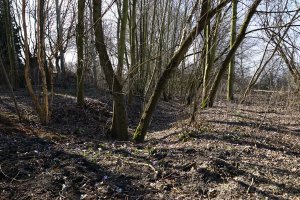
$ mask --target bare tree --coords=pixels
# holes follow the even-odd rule
[[[50,117],[49,106],[48,92],[47,87],[46,74],[44,64],[44,52],[45,54],[44,41],[44,5],[45,5],[43,0],[39,0],[37,3],[38,17],[37,24],[38,58],[38,68],[41,75],[42,83],[42,88],[43,98],[41,103],[38,97],[35,93],[33,87],[30,76],[30,54],[29,49],[28,38],[26,18],[26,0],[22,0],[22,18],[23,24],[24,40],[24,44],[25,50],[24,48],[25,60],[25,71],[24,69],[26,85],[29,93],[32,99],[39,117],[40,121],[46,125],[49,121]]]
[[[207,19],[211,18],[216,14],[218,10],[226,6],[229,0],[222,1],[217,7],[208,11],[203,9],[203,5],[207,4],[207,0],[204,0],[202,6],[201,17],[197,24],[191,31],[184,40],[180,47],[174,54],[165,68],[165,69],[160,77],[149,101],[147,104],[139,123],[139,124],[135,131],[134,138],[135,142],[143,142],[154,111],[160,96],[163,90],[167,83],[167,81],[171,76],[175,69],[180,63],[184,57],[188,50],[190,46],[198,35],[200,34],[207,24]]]
[[[103,32],[102,21],[101,11],[102,5],[102,0],[93,0],[93,15],[96,43],[96,48],[100,59],[100,63],[103,71],[105,75],[105,78],[109,88],[112,92],[114,104],[113,109],[113,117],[112,126],[110,130],[112,137],[117,139],[124,140],[128,139],[128,133],[127,126],[128,126],[126,109],[124,99],[124,95],[122,90],[123,88],[121,81],[118,76],[114,73],[113,67],[108,54]]]
[[[235,69],[235,55],[233,55],[230,62],[228,70],[228,74],[227,89],[227,99],[228,101],[232,101],[234,97],[233,96],[233,88]],[[237,6],[238,2],[237,0],[233,0],[232,3],[232,16],[231,23],[230,48],[232,48],[235,42],[236,38],[236,32],[237,14]]]
[[[246,31],[251,20],[251,19],[255,13],[257,8],[261,1],[262,0],[255,0],[252,5],[249,9],[247,16],[246,16],[242,26],[239,31],[239,33],[234,44],[231,48],[225,59],[222,63],[221,67],[217,75],[211,88],[208,96],[204,102],[202,104],[203,107],[209,107],[213,106],[214,99],[222,77],[227,69],[230,62],[237,49],[246,36]]]
[[[78,0],[78,20],[76,34],[77,54],[77,104],[81,106],[85,105],[84,104],[84,52],[83,54],[84,48],[84,18],[85,4],[85,0]]]

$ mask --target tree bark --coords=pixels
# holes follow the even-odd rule
[[[45,0],[39,0],[38,3],[38,13],[39,11],[38,18],[38,22],[37,26],[38,28],[38,41],[37,56],[39,69],[41,76],[42,83],[43,101],[43,106],[42,104],[43,111],[42,118],[45,118],[41,121],[46,124],[49,122],[49,107],[48,86],[48,81],[49,72],[46,65],[44,64],[46,63],[45,58],[45,15],[44,11],[45,7]]]
[[[90,49],[92,61],[92,65],[93,75],[94,81],[93,79],[94,87],[97,88],[98,88],[98,67],[97,62],[95,58],[96,56],[96,52],[94,44],[95,44],[95,35],[93,31],[94,30],[90,30],[90,36],[89,34],[90,39],[90,43],[91,45]],[[93,23],[93,17],[92,6],[92,2],[93,1],[89,0],[89,9],[90,17],[89,15],[90,25],[94,24]]]
[[[62,84],[63,88],[67,87],[66,86],[65,75],[66,74],[65,67],[65,62],[64,49],[62,44],[63,42],[63,30],[61,16],[61,11],[62,1],[60,4],[59,0],[55,0],[56,19],[57,37],[57,41],[56,41],[58,48],[59,52],[59,56],[57,55],[56,60],[56,67],[58,70],[59,79]],[[60,61],[60,65],[59,67],[59,63]],[[55,54],[58,54],[58,51],[57,53]]]
[[[232,101],[234,99],[233,92],[233,87],[235,71],[235,55],[233,55],[230,62],[228,71],[227,90],[227,99],[228,101]],[[237,13],[237,8],[238,0],[233,0],[232,3],[232,12],[231,29],[230,48],[232,48],[235,42],[236,38],[236,31]]]
[[[116,139],[123,140],[128,140],[128,133],[127,126],[128,124],[127,119],[127,115],[124,100],[124,95],[122,91],[122,87],[121,82],[118,78],[114,72],[111,61],[110,61],[107,50],[104,38],[101,15],[101,10],[102,0],[93,0],[93,17],[94,23],[95,39],[95,43],[97,51],[99,55],[100,60],[100,64],[104,73],[106,81],[108,85],[110,90],[112,90],[113,100],[113,117],[112,126],[110,132],[112,137]]]
[[[9,64],[10,68],[9,75],[10,82],[13,89],[18,87],[18,73],[17,66],[18,62],[15,48],[14,35],[13,27],[12,26],[11,7],[9,0],[5,0],[3,1],[4,5],[5,25],[6,26],[5,31],[6,29],[7,48],[9,60]]]
[[[131,67],[129,68],[128,87],[129,92],[128,93],[128,105],[131,105],[132,103],[133,89],[133,74],[131,71],[135,66],[137,62],[136,61],[136,27],[137,29],[136,22],[136,12],[137,0],[132,0],[131,10],[130,23],[130,51]]]
[[[211,58],[211,37],[210,32],[211,34],[210,27],[210,19],[208,19],[206,23],[208,23],[207,24],[204,30],[204,37],[205,43],[204,41],[205,49],[205,58],[204,67],[203,80],[203,84],[202,99],[205,99],[207,95],[208,80],[212,65]],[[209,10],[210,4],[210,0],[204,5],[203,6],[205,10]]]
[[[44,40],[43,39],[44,28],[43,21],[43,4],[42,0],[38,0],[38,6],[37,10],[38,10],[37,38],[39,44],[38,47],[38,58],[39,70],[41,74],[42,81],[43,103],[40,103],[38,97],[35,95],[30,77],[30,55],[28,41],[28,37],[26,19],[26,0],[22,0],[22,19],[23,23],[22,23],[24,34],[24,46],[25,62],[24,75],[28,91],[33,101],[33,102],[41,123],[46,124],[49,122],[50,115],[49,110],[48,96],[46,76],[43,59]]]
[[[79,106],[83,106],[84,104],[84,16],[85,4],[85,0],[78,0],[78,20],[76,37],[77,51],[77,103]]]
[[[125,38],[126,40],[126,29],[128,13],[128,0],[123,0],[122,7],[121,22],[120,29],[120,33],[118,45],[118,60],[117,73],[119,80],[122,80],[123,67],[124,63],[124,58],[126,47]]]

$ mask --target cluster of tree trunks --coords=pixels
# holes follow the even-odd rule
[[[238,26],[238,11],[241,4],[236,0],[173,1],[169,0],[162,1],[154,0],[151,4],[146,0],[136,0],[112,1],[110,5],[105,5],[108,9],[103,11],[103,0],[77,0],[76,14],[68,18],[70,27],[63,27],[67,17],[63,13],[65,6],[71,7],[73,1],[54,0],[56,36],[54,40],[50,36],[47,10],[49,5],[47,0],[37,0],[36,5],[36,51],[30,53],[30,45],[26,12],[27,0],[22,0],[22,20],[24,56],[25,65],[24,69],[26,86],[33,101],[39,117],[42,123],[49,123],[51,113],[49,94],[49,90],[53,91],[53,80],[52,73],[55,68],[62,85],[66,86],[66,79],[65,52],[73,33],[76,39],[77,59],[76,71],[77,83],[77,102],[79,106],[84,106],[84,85],[86,75],[89,69],[93,74],[93,84],[98,88],[98,73],[101,72],[112,95],[113,101],[113,108],[112,125],[110,129],[111,137],[120,140],[129,140],[127,106],[131,106],[135,95],[141,96],[144,101],[142,113],[133,137],[136,142],[144,142],[154,112],[161,96],[167,101],[173,98],[172,91],[178,90],[181,98],[187,97],[187,103],[192,105],[191,121],[195,120],[198,107],[204,108],[213,106],[218,91],[223,78],[227,75],[226,94],[228,102],[234,100],[234,88],[236,69],[236,55],[238,49],[246,37],[248,27],[262,0],[253,0],[249,7],[242,23]],[[291,19],[291,23],[279,28],[277,32],[272,29],[266,28],[265,33],[269,40],[262,61],[248,84],[241,102],[245,100],[246,96],[257,81],[265,68],[275,55],[279,55],[286,65],[295,82],[300,82],[300,72],[295,62],[294,53],[284,42],[285,38],[293,23],[297,18],[299,10],[297,10]],[[5,20],[7,40],[9,70],[5,79],[12,89],[18,84],[16,80],[17,75],[11,75],[17,72],[18,60],[12,32],[12,20],[9,16],[10,11],[9,0],[1,0],[4,7]],[[116,34],[116,42],[106,34],[103,16],[115,3],[117,11]],[[269,59],[264,60],[270,45],[275,46]],[[37,85],[42,94],[42,99],[37,94],[33,85]],[[227,18],[226,27],[230,33],[226,35],[224,31],[226,16]],[[76,30],[71,29],[76,20]],[[224,38],[228,38],[228,42],[224,45]],[[48,48],[52,53],[46,52],[46,43]],[[195,61],[191,64],[192,56]]]

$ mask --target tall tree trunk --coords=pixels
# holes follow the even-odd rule
[[[233,55],[229,64],[228,74],[227,87],[227,99],[228,101],[232,101],[234,99],[233,92],[233,88],[235,69],[235,55]],[[230,44],[230,48],[232,48],[235,42],[236,38],[236,31],[237,13],[237,8],[238,0],[232,0],[232,10],[231,29],[231,33]]]
[[[124,95],[122,91],[122,84],[121,86],[124,61],[124,57],[126,49],[126,45],[125,41],[126,37],[126,29],[128,13],[128,0],[124,0],[122,4],[122,12],[120,28],[120,35],[118,45],[118,57],[117,74],[117,78],[120,82],[120,88],[117,89],[117,91],[113,91],[114,102],[113,103],[113,122],[111,131],[114,138],[119,139],[128,139],[127,126],[127,117],[126,108],[124,102]],[[120,130],[122,134],[117,133],[119,132]]]
[[[202,108],[204,103],[205,105],[205,100],[208,94],[208,89],[211,83],[210,79],[212,78],[210,76],[212,68],[214,64],[217,46],[218,44],[218,38],[219,28],[221,20],[221,16],[222,12],[220,11],[219,11],[216,17],[216,20],[213,29],[213,34],[211,39],[209,39],[209,45],[210,47],[208,48],[210,52],[205,58],[205,68],[203,74],[203,84],[202,97],[201,106]],[[195,115],[198,109],[198,107],[194,105],[193,115],[192,114],[193,118],[195,118],[194,114]]]
[[[120,81],[122,80],[123,67],[124,63],[124,58],[126,47],[126,42],[125,44],[126,36],[126,29],[128,13],[128,0],[123,0],[122,7],[122,12],[120,30],[120,34],[118,44],[118,59],[117,74]]]
[[[139,27],[140,25],[139,36],[139,62],[140,64],[144,63],[146,56],[146,43],[145,32],[147,31],[146,27],[147,27],[145,19],[145,14],[146,16],[145,9],[145,0],[141,0],[140,3],[140,11],[141,13]],[[139,68],[139,77],[137,86],[137,90],[140,96],[144,96],[145,92],[145,79],[146,81],[145,70],[146,72],[144,65],[141,65]]]
[[[136,12],[137,0],[132,0],[131,8],[130,23],[130,51],[131,67],[129,68],[128,89],[129,90],[128,95],[128,105],[131,105],[132,103],[133,89],[133,71],[131,71],[136,65],[137,64],[136,59],[136,27],[137,29],[136,22]]]
[[[159,57],[157,63],[156,70],[157,68],[157,78],[158,80],[161,73],[163,65],[163,59],[162,57],[163,53],[165,32],[166,32],[165,27],[166,19],[168,11],[169,0],[166,0],[164,7],[164,12],[161,23],[160,28],[158,50]],[[168,101],[168,98],[166,90],[164,88],[163,95],[163,99],[164,101]]]
[[[43,111],[45,119],[43,119],[44,123],[48,123],[49,121],[49,103],[48,90],[49,76],[49,72],[47,67],[45,58],[46,58],[45,51],[45,0],[39,0],[38,3],[38,13],[39,11],[38,18],[38,26],[37,24],[38,29],[37,34],[38,32],[38,41],[37,56],[39,69],[41,76],[42,85],[43,99]]]
[[[160,96],[166,85],[169,78],[171,77],[172,73],[178,66],[183,59],[190,46],[198,35],[202,32],[206,25],[207,19],[211,19],[215,15],[217,11],[224,7],[230,0],[226,0],[221,3],[215,8],[209,11],[205,10],[201,10],[201,17],[197,24],[191,31],[188,36],[184,40],[178,50],[175,52],[158,81],[154,91],[148,103],[147,104],[134,135],[134,140],[137,142],[143,142],[154,111],[157,104]],[[204,4],[206,0],[201,4]]]
[[[211,37],[210,32],[211,34],[210,27],[210,19],[208,19],[207,22],[207,24],[204,30],[204,37],[205,43],[204,41],[205,49],[205,58],[204,67],[203,80],[203,84],[202,99],[205,99],[207,95],[208,80],[209,76],[212,66],[212,62],[210,57],[211,53]],[[211,0],[207,1],[205,5],[203,5],[204,7],[204,9],[209,10],[210,6],[210,1]]]
[[[5,27],[6,25],[5,31],[6,29],[7,48],[9,59],[9,64],[10,68],[9,73],[9,77],[11,85],[13,88],[17,88],[19,83],[18,82],[18,73],[17,66],[18,62],[15,48],[14,36],[14,32],[12,24],[12,19],[11,14],[12,16],[11,9],[11,5],[9,0],[3,0],[4,5]]]
[[[55,0],[55,4],[56,18],[56,30],[57,34],[56,45],[59,46],[60,46],[62,41],[61,36],[61,23],[60,16],[61,8],[59,4],[58,0]],[[59,56],[58,51],[55,51],[55,63],[57,72],[59,79],[59,80],[63,80],[63,78],[61,72],[61,67],[59,63],[60,59]]]
[[[35,95],[30,77],[30,55],[28,41],[28,37],[26,19],[26,0],[22,0],[22,19],[23,23],[22,23],[24,34],[24,43],[25,65],[24,74],[27,88],[30,95],[33,101],[36,110],[40,120],[44,124],[48,124],[50,116],[49,109],[48,94],[47,87],[46,74],[44,64],[44,30],[44,16],[43,18],[44,10],[44,4],[43,0],[39,0],[37,6],[38,14],[37,25],[38,55],[38,59],[39,71],[41,75],[42,82],[43,102],[44,103],[40,103],[38,97]]]
[[[202,102],[204,101],[207,96],[208,90],[208,88],[210,84],[210,76],[212,68],[213,67],[215,58],[218,41],[219,25],[220,27],[221,16],[222,12],[220,11],[219,11],[216,17],[215,23],[213,28],[213,32],[212,36],[208,36],[208,37],[212,37],[206,39],[208,43],[208,47],[210,48],[206,48],[206,51],[209,51],[208,55],[206,55],[205,62],[205,67],[203,75],[203,83],[202,98]]]
[[[97,63],[95,57],[96,57],[95,46],[94,48],[95,40],[95,35],[93,31],[94,30],[90,30],[90,42],[91,46],[90,49],[92,61],[93,79],[94,77],[93,83],[94,81],[94,87],[97,88],[98,86],[98,68]],[[93,17],[92,6],[92,2],[93,1],[89,0],[89,9],[90,17],[89,15],[90,25],[94,24],[93,23]]]
[[[128,133],[127,126],[128,124],[127,119],[127,115],[124,100],[124,95],[123,95],[121,82],[118,77],[114,72],[111,61],[110,61],[105,43],[103,29],[102,25],[101,10],[102,0],[93,0],[93,17],[94,23],[95,39],[96,48],[99,55],[100,63],[105,76],[106,81],[109,87],[112,91],[114,107],[113,105],[113,117],[112,126],[110,131],[113,138],[121,140],[128,140]]]
[[[232,57],[241,43],[244,39],[246,35],[246,31],[251,19],[255,13],[257,7],[261,1],[262,0],[255,0],[255,1],[249,9],[249,11],[240,30],[236,40],[234,44],[230,50],[222,64],[220,69],[217,75],[211,88],[208,96],[204,102],[203,100],[202,106],[205,107],[212,107],[216,93],[222,77],[227,69]]]
[[[155,34],[157,33],[155,23],[157,19],[157,7],[158,0],[154,0],[153,5],[153,9],[151,21],[151,26],[150,38],[150,44],[151,44],[149,48],[149,56],[152,57],[154,46]],[[157,69],[157,65],[155,63],[153,66],[153,63],[151,68],[151,64],[149,67],[150,68],[149,72],[149,76],[146,78],[148,79],[145,85],[145,91],[144,93],[145,101],[148,99],[150,91],[154,81]]]
[[[65,78],[64,59],[64,55],[62,46],[63,38],[62,31],[61,12],[61,3],[59,3],[59,0],[55,0],[56,19],[57,38],[56,44],[59,48],[59,51],[56,51],[56,66],[60,82],[61,82],[64,87],[65,82]]]
[[[85,0],[78,0],[78,20],[76,37],[77,51],[77,103],[79,106],[83,106],[84,104],[84,16],[85,4]]]

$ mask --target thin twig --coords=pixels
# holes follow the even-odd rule
[[[0,164],[0,171],[4,176],[12,181],[23,182],[25,182],[31,179],[21,180],[16,179],[16,178],[19,174],[21,172],[18,172],[16,176],[12,178],[4,173],[2,169],[2,167]]]
[[[124,158],[121,159],[121,157],[115,156],[109,156],[115,158],[129,164],[133,164],[138,165],[146,166],[150,168],[156,173],[157,173],[157,171],[154,166],[148,163],[140,162],[131,161],[127,160],[124,160]]]
[[[132,164],[146,166],[150,168],[156,173],[157,173],[157,171],[154,166],[148,163],[138,162],[131,161],[125,160],[121,160],[124,162],[129,163],[127,164]]]
[[[250,190],[253,185],[254,181],[254,178],[252,178],[251,182],[247,190],[247,194],[248,194]]]

